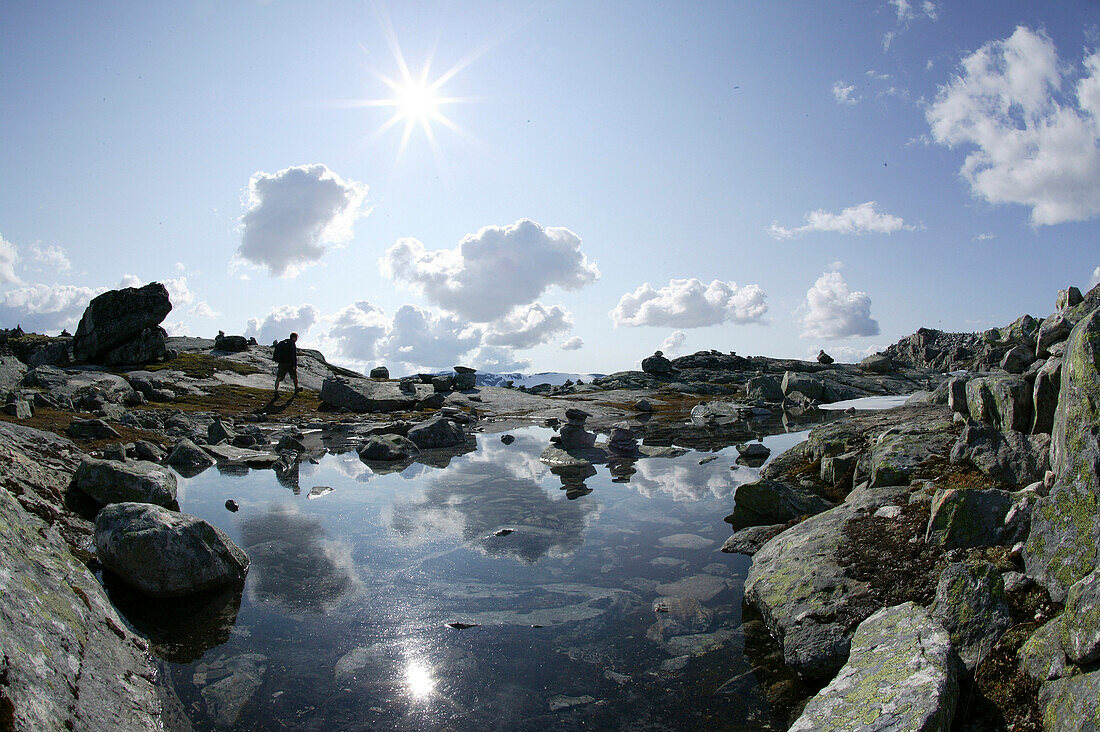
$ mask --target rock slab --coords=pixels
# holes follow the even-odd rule
[[[853,634],[850,659],[834,680],[807,703],[803,713],[791,728],[791,732],[824,732],[832,729],[837,732],[910,730],[917,731],[950,730],[958,698],[958,682],[955,674],[951,642],[946,631],[930,618],[927,611],[911,602],[900,605],[882,609],[862,622]]]

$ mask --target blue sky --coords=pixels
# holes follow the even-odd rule
[[[73,328],[89,298],[105,289],[160,280],[174,293],[168,332],[210,337],[219,330],[271,339],[297,329],[303,346],[321,348],[332,360],[361,368],[384,362],[398,373],[463,363],[493,370],[613,371],[631,368],[658,347],[675,354],[704,349],[807,358],[823,348],[849,361],[924,327],[973,331],[1052,311],[1057,289],[1100,279],[1100,6],[1090,2],[852,2],[714,3],[600,2],[270,2],[8,3],[0,7],[0,325],[51,332]],[[384,102],[407,97],[399,55],[415,81],[430,58],[427,80],[444,82],[416,109]],[[420,123],[403,130],[425,108],[430,138]]]

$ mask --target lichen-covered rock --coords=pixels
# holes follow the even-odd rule
[[[176,502],[177,480],[170,471],[152,462],[103,460],[87,457],[82,462],[74,475],[73,482],[78,489],[101,504],[128,502],[150,503],[168,507]]]
[[[408,439],[420,449],[428,449],[450,447],[462,444],[465,440],[465,434],[461,426],[448,419],[441,417],[435,417],[414,425],[408,432]]]
[[[932,457],[942,457],[946,455],[955,429],[949,418],[902,423],[883,432],[873,442],[869,457],[869,474],[872,487],[892,485],[908,485],[910,477],[915,469]]]
[[[125,288],[106,292],[92,299],[82,316],[72,342],[74,357],[79,361],[94,361],[116,348],[140,336],[146,329],[158,327],[172,308],[168,292],[164,285],[154,282],[140,288]]]
[[[750,400],[760,400],[771,403],[782,401],[784,394],[781,384],[775,377],[766,375],[751,377],[746,384],[746,394]]]
[[[0,355],[0,398],[1,398],[18,386],[22,381],[27,371],[27,366],[17,358],[11,355]]]
[[[1036,433],[1050,433],[1053,428],[1054,415],[1056,411],[1061,381],[1061,368],[1062,362],[1061,358],[1052,357],[1045,362],[1036,375],[1033,387],[1033,405],[1034,417],[1031,432]]]
[[[759,610],[772,635],[782,644],[785,664],[800,673],[815,678],[825,678],[836,672],[846,661],[853,629],[848,620],[840,618],[860,611],[855,606],[861,593],[866,592],[866,584],[848,576],[836,556],[844,538],[844,527],[852,520],[870,515],[883,506],[900,502],[908,493],[908,487],[892,486],[874,489],[860,488],[852,492],[843,504],[812,517],[784,531],[764,545],[754,556],[745,584],[745,599]]]
[[[1003,431],[1011,430],[1030,432],[1032,425],[1032,388],[1025,378],[1016,374],[982,377],[970,380],[966,385],[967,401],[970,415],[973,419],[987,423]]]
[[[163,730],[160,718],[161,706],[155,686],[155,671],[144,651],[144,641],[127,630],[100,585],[85,565],[76,559],[55,529],[21,507],[7,489],[0,488],[0,621],[0,655],[4,677],[0,689],[0,727],[15,730]],[[5,468],[5,481],[15,479]]]
[[[248,556],[218,528],[194,516],[173,512],[155,505],[140,503],[119,503],[106,506],[96,517],[95,540],[98,556],[103,565],[126,583],[153,597],[179,597],[243,581],[249,565]]]
[[[956,563],[948,565],[941,575],[938,583],[932,615],[950,634],[954,648],[969,671],[973,671],[977,664],[988,655],[997,641],[1012,624],[1011,611],[1005,599],[1004,584],[1000,574],[991,563],[972,564]]]
[[[1096,570],[1073,585],[1068,591],[1063,615],[1062,632],[1063,647],[1069,660],[1078,665],[1087,665],[1100,660],[1100,570]]]
[[[725,541],[721,549],[723,553],[737,553],[752,556],[766,543],[787,528],[785,524],[772,524],[774,525],[754,526],[738,530]]]
[[[862,622],[853,635],[849,660],[832,682],[808,702],[801,715],[791,728],[791,732],[918,731],[945,731],[950,729],[958,697],[958,684],[949,636],[919,605],[909,603],[882,609]]]
[[[1036,493],[1028,491],[1013,493],[996,489],[975,489],[948,487],[937,490],[932,501],[926,537],[928,541],[950,548],[964,548],[988,546],[1011,546],[1027,537],[1030,520],[1030,508],[1039,497]]]
[[[788,396],[795,392],[800,392],[810,399],[821,399],[823,390],[823,383],[818,379],[808,375],[792,371],[788,371],[784,373],[781,389],[784,395]]]
[[[783,523],[802,516],[818,514],[832,507],[832,503],[803,487],[778,481],[763,479],[758,481],[738,486],[734,495],[735,505],[734,512],[726,519],[736,530],[752,526]]]
[[[1042,499],[1033,514],[1031,530],[1024,555],[1027,574],[1048,588],[1053,601],[1062,602],[1068,588],[1097,568],[1100,542],[1100,428],[1100,330],[1100,308],[1078,322],[1072,331],[1063,357],[1060,394],[1052,431],[1051,468],[1057,479],[1049,495]]]
[[[1043,682],[1061,677],[1066,673],[1067,661],[1062,642],[1062,622],[1065,615],[1060,615],[1036,630],[1016,653],[1020,667],[1033,679]]]
[[[1031,435],[1012,430],[1000,431],[984,423],[968,420],[951,450],[950,461],[955,464],[969,464],[996,481],[1012,486],[1026,485],[1041,479],[1049,467],[1050,438],[1043,433]]]
[[[175,468],[183,475],[189,477],[197,474],[214,465],[216,461],[205,451],[188,438],[182,438],[177,442],[169,453],[164,462]]]
[[[1045,683],[1040,691],[1039,703],[1043,711],[1043,729],[1047,732],[1093,732],[1100,728],[1100,670],[1089,673],[1055,680]]]
[[[420,452],[418,447],[410,440],[403,436],[395,434],[384,434],[369,437],[358,452],[361,459],[367,461],[398,461],[412,458]]]

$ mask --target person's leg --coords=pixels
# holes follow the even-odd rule
[[[298,379],[296,367],[289,371],[293,381],[295,394],[299,393],[301,390],[298,383]]]
[[[279,384],[284,377],[287,373],[287,369],[285,365],[280,363],[277,368],[277,370],[275,382],[274,389],[276,396],[278,395]]]

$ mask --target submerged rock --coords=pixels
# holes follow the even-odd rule
[[[950,637],[924,610],[913,602],[882,609],[859,624],[852,638],[850,659],[834,680],[807,703],[802,714],[791,728],[791,732],[851,732],[855,730],[891,730],[936,731],[949,729],[955,712],[959,691]]]
[[[243,581],[250,559],[221,530],[194,516],[172,512],[158,506],[140,503],[118,503],[105,507],[96,517],[95,540],[98,556],[103,565],[128,584],[154,597],[171,597],[187,595]]]

